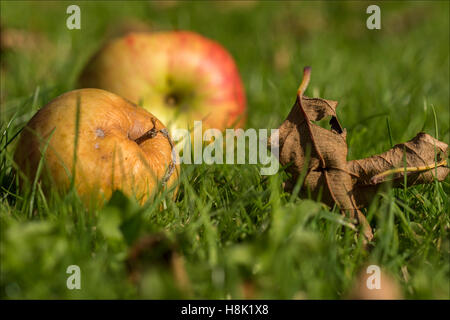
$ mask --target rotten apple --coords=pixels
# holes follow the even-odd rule
[[[113,92],[151,111],[171,129],[177,128],[192,129],[194,120],[203,120],[203,129],[216,128],[220,130],[230,127],[242,127],[245,120],[246,101],[243,85],[233,58],[221,45],[196,33],[185,31],[174,31],[172,32],[150,32],[132,33],[109,42],[92,58],[82,73],[79,83],[83,87],[99,88]]]
[[[130,196],[135,196],[141,204],[156,193],[160,186],[171,187],[177,182],[179,166],[172,142],[164,125],[151,113],[110,92],[98,89],[81,89],[68,92],[54,99],[34,115],[22,132],[14,158],[20,170],[23,180],[27,179],[33,183],[42,157],[44,166],[39,178],[45,191],[52,187],[63,191],[68,189],[73,183],[82,200],[87,204],[101,204],[104,200],[109,198],[114,190],[120,190]]]

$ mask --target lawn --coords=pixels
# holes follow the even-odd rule
[[[421,130],[449,144],[449,5],[447,1],[380,2],[382,30],[366,29],[368,2],[281,2],[211,3],[181,1],[170,3],[102,1],[77,3],[81,9],[81,30],[68,30],[66,8],[75,2],[35,2],[1,1],[1,30],[26,30],[31,37],[1,51],[0,164],[0,297],[4,299],[95,299],[99,298],[126,299],[200,298],[345,299],[368,264],[381,266],[399,287],[403,297],[409,299],[450,299],[449,178],[442,182],[400,189],[383,188],[365,213],[374,231],[374,239],[366,246],[362,236],[340,214],[338,208],[328,208],[314,199],[299,198],[283,191],[282,184],[288,174],[281,170],[273,176],[260,176],[258,165],[182,165],[179,192],[175,200],[164,194],[142,208],[119,192],[102,208],[86,210],[75,193],[44,195],[38,183],[28,194],[18,189],[12,156],[17,143],[17,134],[38,109],[62,93],[76,88],[76,80],[86,62],[106,40],[126,28],[146,25],[153,30],[187,29],[198,32],[221,43],[234,57],[245,85],[248,104],[247,128],[277,128],[286,117],[293,104],[304,66],[312,66],[312,79],[306,95],[340,101],[337,111],[341,125],[347,129],[348,159],[358,159],[386,151],[394,144],[405,142]],[[81,272],[81,290],[69,290],[66,285],[69,265],[79,265]],[[141,252],[138,258],[130,258],[130,252]]]

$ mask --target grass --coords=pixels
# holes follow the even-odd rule
[[[365,28],[367,2],[264,2],[253,4],[206,3],[181,1],[172,6],[146,2],[80,2],[83,29],[70,31],[65,28],[66,8],[70,3],[1,1],[1,27],[34,30],[45,37],[37,49],[2,51],[1,89],[0,186],[1,275],[0,298],[138,298],[274,298],[341,299],[347,297],[360,271],[368,264],[381,265],[398,282],[404,297],[419,299],[450,299],[449,180],[410,188],[383,190],[365,213],[375,232],[374,240],[366,251],[358,234],[337,212],[311,199],[302,199],[283,192],[281,185],[287,174],[282,171],[271,177],[261,177],[257,165],[183,165],[178,198],[174,201],[163,195],[143,208],[117,192],[104,208],[86,210],[73,190],[62,196],[54,192],[45,197],[38,182],[27,192],[18,190],[12,157],[20,130],[36,111],[58,95],[74,88],[77,77],[87,60],[124,19],[142,20],[156,29],[187,29],[199,32],[222,43],[235,58],[245,85],[248,102],[248,128],[276,128],[290,111],[304,65],[312,65],[312,80],[306,94],[340,101],[338,111],[341,124],[348,130],[349,159],[361,158],[387,150],[394,144],[409,140],[420,130],[449,143],[449,2],[380,2],[383,29],[372,31]],[[134,243],[144,237],[156,239],[137,263],[141,276],[136,286],[129,278],[127,256]],[[75,264],[81,267],[82,290],[68,290],[66,268]],[[158,211],[163,202],[167,209]]]

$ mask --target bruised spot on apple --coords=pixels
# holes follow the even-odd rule
[[[135,196],[142,204],[158,191],[158,186],[165,185],[168,189],[176,184],[179,172],[178,160],[171,140],[164,125],[151,113],[110,92],[98,89],[81,89],[68,92],[56,98],[35,114],[22,132],[14,158],[23,173],[32,183],[42,156],[44,160],[44,169],[40,178],[45,191],[53,187],[64,192],[69,188],[73,176],[76,189],[82,200],[88,205],[92,203],[101,204],[110,197],[114,190],[121,190],[129,196]],[[78,134],[76,156],[74,156],[77,131],[77,112],[78,116]]]
[[[104,137],[104,132],[101,128],[97,128],[95,132],[96,132],[96,136],[102,138]]]
[[[230,127],[243,127],[246,117],[246,101],[244,89],[237,67],[231,55],[218,43],[193,32],[185,31],[174,31],[172,32],[151,32],[131,33],[123,37],[110,41],[92,58],[81,74],[79,81],[80,86],[104,89],[117,94],[149,110],[170,128],[192,128],[194,120],[203,120],[203,129],[214,128],[221,130]]]

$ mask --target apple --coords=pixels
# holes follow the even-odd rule
[[[157,192],[159,183],[169,188],[175,184],[178,178],[179,162],[166,128],[154,115],[115,94],[99,89],[81,89],[68,92],[56,98],[37,112],[22,131],[14,157],[23,177],[33,182],[41,159],[44,164],[40,178],[45,193],[51,188],[66,191],[73,183],[81,199],[88,205],[100,205],[109,198],[114,190],[120,190],[130,196],[135,196],[142,204]]]
[[[172,130],[173,128],[192,129],[194,120],[203,120],[203,129],[214,128],[221,130],[230,127],[241,128],[245,121],[246,101],[244,88],[235,63],[231,55],[219,44],[196,33],[187,31],[174,31],[170,32],[135,32],[109,42],[94,56],[82,72],[79,82],[82,87],[100,88],[117,94],[151,111]]]

